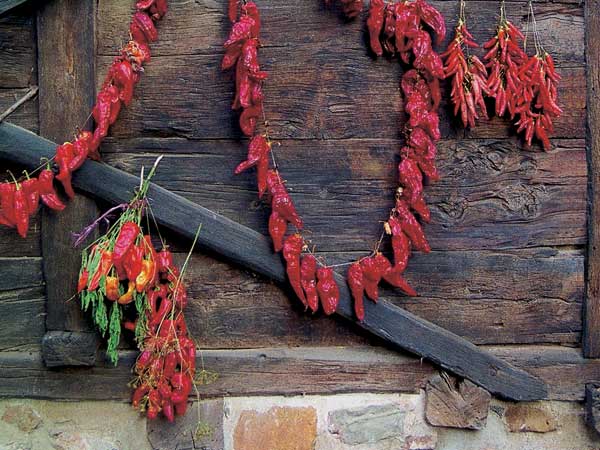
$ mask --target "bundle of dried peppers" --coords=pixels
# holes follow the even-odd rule
[[[36,213],[40,202],[53,210],[60,211],[64,209],[65,205],[58,196],[53,184],[54,177],[62,184],[64,191],[70,199],[75,195],[71,182],[72,173],[79,169],[88,158],[95,160],[100,160],[99,147],[101,142],[107,134],[110,126],[116,121],[122,105],[129,106],[133,96],[133,90],[143,71],[143,64],[151,59],[149,45],[159,37],[154,23],[160,19],[167,13],[167,0],[138,0],[130,27],[131,40],[124,46],[109,68],[91,113],[95,123],[94,131],[80,131],[74,141],[57,146],[56,153],[53,159],[58,171],[56,177],[50,165],[51,160],[43,166],[44,170],[35,178],[26,173],[26,180],[20,182],[14,178],[12,182],[0,183],[0,225],[16,228],[20,236],[27,237],[30,217]]]
[[[526,50],[526,36],[512,23],[507,19],[504,0],[500,4],[500,14],[495,35],[483,45],[486,53],[483,57],[485,65],[474,55],[469,55],[469,49],[479,47],[466,27],[465,8],[465,0],[460,0],[458,24],[455,29],[455,37],[442,56],[446,59],[445,76],[451,79],[452,87],[451,98],[456,116],[459,112],[464,126],[474,127],[478,117],[488,118],[484,97],[488,96],[494,99],[496,115],[500,117],[508,114],[513,121],[518,114],[519,120],[515,122],[518,133],[525,132],[525,145],[530,146],[534,137],[540,140],[545,150],[551,150],[549,136],[553,131],[553,120],[561,115],[562,111],[557,102],[557,90],[560,77],[556,71],[552,57],[542,46],[537,29],[532,1],[529,2],[529,20],[533,27],[535,54],[529,57]]]
[[[136,377],[132,384],[135,389],[132,402],[135,408],[146,411],[148,418],[156,418],[161,411],[169,421],[173,421],[175,414],[183,415],[187,408],[187,400],[194,385],[196,347],[187,330],[184,313],[187,302],[187,289],[182,279],[187,262],[181,271],[174,263],[173,256],[163,241],[161,251],[156,250],[149,235],[142,231],[142,218],[148,217],[149,205],[146,196],[150,181],[156,169],[156,164],[143,182],[130,203],[114,207],[88,227],[79,237],[79,242],[111,213],[120,210],[121,214],[104,234],[83,251],[78,287],[82,309],[91,311],[94,322],[102,335],[108,335],[107,356],[116,364],[118,360],[118,346],[123,328],[132,332],[141,352],[134,367]]]

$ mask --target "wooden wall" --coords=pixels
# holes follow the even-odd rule
[[[15,350],[31,350],[39,348],[41,339],[45,332],[45,304],[40,243],[40,219],[39,215],[33,220],[31,229],[27,239],[20,239],[13,230],[0,227],[0,317],[11,319],[1,321],[0,332],[0,351]],[[0,16],[0,110],[4,111],[27,92],[29,85],[37,83],[37,55],[35,10],[33,6],[25,5],[18,8],[9,14]],[[39,132],[38,109],[37,98],[24,105],[11,116],[9,120],[34,132]],[[6,162],[0,161],[1,174],[0,180],[7,178],[6,169],[21,171],[18,167],[8,167]]]
[[[389,289],[384,293],[405,308],[479,344],[546,345],[580,347],[586,235],[586,193],[587,173],[585,143],[586,97],[583,6],[575,0],[535,3],[542,42],[555,57],[563,80],[559,96],[565,113],[556,123],[555,150],[547,154],[537,147],[525,151],[506,120],[493,118],[467,133],[457,126],[445,102],[440,110],[443,138],[438,147],[442,180],[426,189],[433,218],[426,230],[434,251],[430,254],[413,256],[406,276],[421,295],[410,300]],[[334,12],[323,10],[320,0],[259,2],[264,20],[261,59],[270,76],[266,84],[266,109],[275,139],[282,143],[274,152],[315,243],[331,263],[347,262],[370,250],[380,233],[380,223],[393,203],[401,128],[406,118],[399,90],[401,71],[398,61],[374,60],[367,54],[363,21],[346,23]],[[233,168],[245,157],[246,145],[237,126],[237,114],[231,111],[233,74],[219,72],[223,41],[231,27],[224,15],[225,2],[171,0],[169,13],[159,25],[160,36],[131,106],[124,111],[101,148],[106,162],[134,174],[164,153],[156,183],[265,234],[269,208],[256,200],[254,173],[234,177]],[[383,344],[344,321],[304,315],[289,294],[265,280],[215,259],[195,254],[190,267],[190,328],[203,349],[231,349],[295,346],[358,346]],[[0,228],[0,273],[18,273],[19,286],[0,284],[0,317],[19,317],[22,323],[11,321],[0,327],[0,351],[36,348],[43,333],[44,306],[38,225],[24,242]],[[35,8],[26,5],[0,19],[0,48],[0,110],[9,105],[36,77]],[[97,85],[125,39],[133,1],[99,0],[97,8]],[[468,2],[468,14],[474,35],[481,43],[492,35],[498,7],[497,1],[475,0]],[[30,102],[9,120],[37,132],[38,128],[37,102]],[[509,18],[523,27],[527,14],[526,1],[506,2]],[[455,1],[436,1],[451,29],[456,12]],[[188,244],[167,233],[176,250],[183,252]]]
[[[443,140],[439,143],[439,164],[444,180],[427,188],[427,198],[433,209],[433,222],[425,228],[434,250],[431,255],[415,255],[406,275],[422,296],[410,300],[396,294],[397,302],[413,312],[481,344],[546,343],[576,345],[580,342],[586,196],[584,38],[582,7],[575,3],[538,3],[536,10],[543,41],[555,56],[564,79],[560,96],[566,114],[557,122],[556,151],[546,154],[538,148],[523,152],[505,120],[492,119],[466,134],[452,123],[447,104],[442,107]],[[346,24],[316,1],[260,3],[264,26],[261,60],[271,75],[266,84],[266,110],[276,138],[282,143],[275,153],[315,243],[331,262],[346,262],[370,249],[379,235],[380,223],[393,202],[401,127],[405,117],[398,87],[401,70],[397,61],[373,60],[367,55],[362,21]],[[103,148],[107,162],[132,173],[161,153],[166,153],[156,180],[159,184],[242,223],[266,233],[268,208],[256,200],[253,173],[234,177],[233,170],[246,153],[236,121],[237,114],[230,110],[233,86],[232,73],[220,73],[221,45],[230,27],[223,14],[223,2],[173,2],[169,14],[160,25],[160,38],[131,107],[123,114]],[[225,264],[196,255],[192,266],[193,330],[206,347],[223,348],[274,345],[332,345],[368,342],[351,328],[334,320],[312,319],[289,307],[291,301],[281,290]],[[102,0],[98,12],[98,83],[126,33],[131,4],[115,0]],[[474,35],[481,42],[491,36],[497,10],[497,1],[472,1],[470,17]],[[524,1],[506,5],[510,18],[522,25],[527,11]],[[454,2],[436,2],[451,25],[456,10]]]

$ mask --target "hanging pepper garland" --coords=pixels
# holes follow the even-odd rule
[[[402,277],[411,249],[429,253],[430,248],[415,214],[429,222],[430,214],[423,197],[424,175],[432,180],[440,178],[433,162],[436,154],[434,142],[440,138],[437,110],[441,99],[439,80],[444,76],[442,60],[433,50],[429,30],[435,34],[439,43],[445,37],[445,25],[442,15],[423,0],[412,3],[401,2],[385,5],[382,0],[373,0],[371,5],[368,23],[371,45],[375,54],[399,54],[403,62],[412,66],[403,77],[402,88],[406,101],[406,109],[410,117],[405,129],[407,141],[401,151],[402,161],[399,166],[400,186],[396,192],[396,205],[384,227],[385,233],[391,235],[394,258],[394,265],[379,250],[380,240],[374,252],[351,265],[348,274],[348,280],[355,302],[355,311],[359,320],[364,319],[363,292],[374,302],[378,299],[378,285],[383,281],[400,289],[409,296],[417,294]],[[250,139],[247,159],[235,168],[237,174],[256,166],[259,198],[267,193],[271,203],[269,230],[276,253],[282,251],[290,284],[303,305],[314,312],[318,310],[317,297],[326,315],[336,311],[339,298],[339,289],[333,277],[333,269],[318,261],[309,249],[309,245],[301,235],[303,224],[277,167],[270,169],[270,161],[273,157],[266,121],[264,134],[256,133],[257,120],[264,119],[262,83],[268,76],[260,67],[258,56],[260,17],[257,5],[251,1],[241,3],[230,1],[228,15],[234,25],[224,45],[226,50],[222,65],[223,70],[236,67],[236,93],[232,108],[241,109],[240,128]],[[362,2],[342,1],[343,10],[351,18],[362,10]],[[288,224],[292,224],[297,231],[286,238]]]
[[[12,182],[0,183],[0,225],[16,228],[20,236],[26,238],[30,219],[37,211],[40,201],[50,209],[60,211],[66,207],[59,198],[53,184],[54,177],[62,184],[64,191],[69,198],[73,198],[75,193],[71,184],[72,173],[79,169],[87,159],[100,160],[100,155],[98,149],[109,128],[117,119],[122,105],[129,106],[133,96],[133,91],[143,71],[143,64],[150,60],[149,44],[159,39],[155,23],[167,13],[167,0],[141,0],[136,3],[136,9],[130,25],[131,40],[124,46],[109,68],[91,113],[95,123],[94,131],[79,131],[74,142],[67,142],[58,146],[53,160],[59,170],[56,177],[49,161],[38,170],[44,168],[36,179],[25,173],[26,180],[21,182],[13,178]]]

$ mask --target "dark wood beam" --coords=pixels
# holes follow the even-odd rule
[[[522,370],[518,369],[458,336],[410,313],[381,298],[377,304],[366,302],[366,317],[360,326],[400,348],[405,349],[437,364],[456,375],[466,378],[500,397],[515,400],[531,400],[545,397],[547,391],[544,383]],[[198,226],[203,225],[198,244],[201,249],[215,255],[219,255],[236,264],[252,270],[281,284],[287,284],[284,265],[279,255],[273,253],[270,242],[266,237],[244,226],[153,184],[147,194],[158,222],[189,239],[193,238]],[[123,172],[105,164],[89,161],[74,175],[73,184],[80,192],[114,203],[126,202],[130,199],[139,182],[138,177]],[[0,158],[29,167],[37,166],[41,157],[51,157],[55,149],[55,144],[19,127],[5,123],[0,125]],[[337,314],[355,323],[351,295],[342,276],[336,275],[341,295]]]
[[[600,106],[597,99],[600,94],[600,41],[598,37],[600,30],[600,0],[586,0],[585,5],[587,80],[587,128],[588,172],[589,179],[588,200],[589,207],[588,222],[588,241],[586,289],[583,347],[584,355],[589,358],[600,358]]]
[[[28,0],[0,0],[0,15],[1,15],[5,13],[27,1]]]

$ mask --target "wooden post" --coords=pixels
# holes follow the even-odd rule
[[[37,23],[38,32],[39,106],[40,134],[59,143],[73,139],[78,127],[83,127],[94,103],[95,95],[95,19],[96,1],[55,0],[44,4],[40,9]],[[95,219],[98,211],[94,201],[79,194],[61,214],[55,214],[43,208],[42,223],[42,248],[47,295],[47,309],[46,324],[47,332],[65,332],[65,346],[61,347],[59,333],[46,334],[43,349],[52,348],[52,366],[60,365],[60,348],[65,350],[65,364],[72,365],[74,361],[81,361],[66,355],[77,341],[88,346],[95,341],[88,335],[94,332],[86,321],[74,296],[80,264],[80,252],[71,245],[71,232],[79,230]],[[45,345],[46,339],[52,339],[52,345]],[[75,364],[86,365],[91,361],[87,360]]]
[[[588,242],[584,328],[583,339],[583,352],[585,357],[592,358],[600,358],[600,106],[597,99],[600,94],[600,42],[597,37],[600,32],[600,0],[586,0],[585,5],[587,79],[587,130],[586,143],[588,152],[589,178],[588,201],[589,205],[588,224]]]

